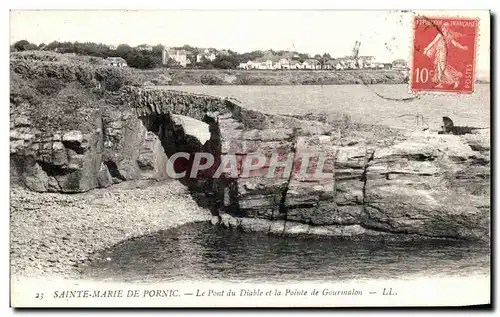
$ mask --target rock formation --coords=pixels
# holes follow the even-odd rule
[[[481,132],[460,136],[418,132],[399,134],[371,128],[361,133],[357,126],[349,131],[335,123],[266,114],[246,108],[235,100],[159,89],[143,89],[127,87],[114,95],[115,105],[88,117],[91,128],[84,131],[63,129],[50,132],[40,131],[32,124],[30,114],[19,107],[11,111],[11,180],[35,191],[75,193],[134,179],[167,179],[167,160],[175,152],[205,152],[214,155],[216,168],[224,154],[235,154],[239,163],[250,153],[260,152],[269,158],[274,152],[293,156],[292,173],[278,173],[279,177],[265,178],[270,168],[269,159],[262,167],[245,177],[240,163],[236,175],[212,178],[213,168],[197,179],[187,177],[179,180],[187,184],[200,203],[210,208],[216,223],[245,230],[266,230],[278,233],[295,233],[358,237],[373,236],[407,236],[467,239],[489,239],[490,211],[490,187],[489,135]],[[330,174],[329,178],[309,178],[295,172],[299,169],[303,152],[312,154],[311,169],[317,167],[319,156],[325,155],[323,171]],[[176,114],[202,121],[210,133],[210,138],[196,136]],[[190,172],[193,156],[173,168]]]
[[[442,117],[443,121],[442,131],[439,131],[439,134],[449,134],[460,135],[472,133],[473,131],[481,129],[481,128],[465,126],[455,126],[453,122],[449,117],[445,116],[443,118]]]

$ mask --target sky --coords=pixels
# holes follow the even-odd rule
[[[89,41],[116,45],[124,43],[133,46],[143,44],[174,46],[190,45],[200,47],[213,47],[219,49],[230,49],[240,53],[256,50],[295,50],[299,52],[314,54],[330,53],[333,58],[351,54],[356,40],[361,40],[360,55],[373,55],[380,61],[391,61],[398,58],[409,59],[411,55],[412,21],[415,12],[376,10],[371,11],[301,10],[229,10],[225,11],[207,10],[152,10],[122,11],[88,10],[72,11],[41,10],[37,11],[10,11],[10,43],[24,39],[34,43],[49,43],[53,41]],[[478,70],[489,71],[490,59],[489,11],[429,12],[418,11],[417,14],[479,17],[481,22],[478,50]]]

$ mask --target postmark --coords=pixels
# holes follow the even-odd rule
[[[476,57],[479,19],[462,17],[436,17],[416,16],[413,21],[413,41],[410,82],[410,92],[443,92],[472,94],[474,90],[476,66]]]

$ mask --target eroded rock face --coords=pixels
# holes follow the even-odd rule
[[[212,179],[213,169],[195,181],[187,180],[192,193],[209,201],[215,223],[247,230],[264,230],[276,233],[311,234],[342,236],[400,236],[439,237],[465,239],[488,239],[490,222],[490,154],[489,131],[482,130],[473,134],[457,136],[418,132],[409,134],[400,139],[368,142],[358,135],[354,137],[343,136],[337,128],[325,122],[265,114],[243,107],[235,100],[163,90],[128,90],[123,97],[125,107],[100,113],[93,118],[93,131],[58,131],[47,136],[31,126],[28,114],[16,114],[11,117],[11,179],[39,192],[81,192],[133,179],[167,179],[167,158],[177,151],[213,153],[217,167],[223,154],[236,155],[236,175],[223,174],[221,178]],[[276,153],[291,160],[291,173],[270,170],[270,158]],[[264,165],[246,172],[242,163],[248,154],[257,152],[267,157]],[[305,174],[300,172],[306,155],[311,157]],[[317,177],[314,172],[319,169],[328,177]],[[180,169],[190,170],[191,158]],[[193,119],[203,124],[197,128]],[[184,119],[175,115],[187,116],[192,119]]]
[[[412,233],[428,236],[463,238],[481,238],[489,235],[489,207],[483,208],[489,204],[489,195],[473,194],[455,183],[462,173],[474,166],[478,167],[475,161],[479,153],[474,151],[460,138],[453,136],[414,134],[405,141],[389,148],[375,150],[374,159],[368,168],[364,202],[364,213],[360,223],[365,227],[393,232]],[[479,178],[483,178],[482,185],[489,188],[489,180],[478,174],[471,173],[467,176],[469,184],[477,182]],[[481,171],[488,173],[489,167],[483,166]]]
[[[167,156],[177,151],[204,151],[213,152],[213,144],[209,141],[211,134],[208,124],[198,121],[199,125],[192,121],[209,119],[217,115],[219,108],[225,108],[224,101],[220,98],[197,96],[192,97],[186,94],[146,94],[131,90],[117,97],[124,99],[125,104],[122,108],[111,107],[95,114],[90,120],[93,128],[89,131],[70,130],[62,131],[40,132],[32,124],[28,113],[11,112],[11,136],[10,149],[12,182],[20,183],[32,190],[40,192],[83,192],[99,187],[106,187],[123,181],[139,179],[155,179],[159,180],[167,178]],[[140,113],[141,105],[148,105],[150,112]],[[181,116],[173,115],[178,112]]]
[[[165,179],[167,175],[165,168],[167,158],[160,141],[154,133],[148,132],[132,111],[123,113],[111,112],[95,120],[95,129],[87,134],[77,130],[65,131],[60,131],[47,135],[41,133],[30,126],[27,120],[20,126],[15,120],[11,130],[11,173],[12,181],[21,183],[30,189],[40,192],[84,192],[99,187],[107,187],[113,184],[128,180],[139,179]]]
[[[66,131],[58,131],[51,134],[43,133],[31,127],[29,118],[21,115],[21,122],[15,118],[11,121],[11,174],[14,181],[18,180],[22,182],[29,188],[36,191],[69,192],[82,192],[97,187],[97,174],[100,169],[100,160],[102,152],[102,131],[99,120],[95,120],[96,129],[88,133],[74,130]]]

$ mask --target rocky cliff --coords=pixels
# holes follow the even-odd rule
[[[480,130],[464,135],[449,135],[430,132],[404,132],[382,127],[326,121],[319,117],[298,118],[265,114],[245,107],[235,100],[159,89],[143,89],[125,86],[96,101],[99,105],[93,107],[74,103],[75,111],[58,117],[74,120],[72,124],[58,123],[40,117],[54,106],[49,95],[46,103],[35,105],[28,100],[11,99],[11,138],[10,147],[11,181],[38,192],[77,193],[110,186],[124,181],[142,179],[167,179],[168,158],[179,151],[192,154],[173,168],[178,172],[191,172],[195,152],[211,153],[215,159],[214,168],[206,170],[197,178],[184,177],[179,180],[187,185],[200,205],[209,208],[214,216],[213,223],[246,230],[264,230],[277,233],[317,234],[344,237],[433,237],[463,239],[489,239],[490,213],[490,145],[489,130]],[[246,174],[241,164],[250,153],[261,153],[266,158],[264,164]],[[224,172],[218,179],[213,176],[226,154],[236,155],[236,173]],[[290,173],[284,167],[266,178],[272,165],[270,161],[275,153],[291,162]],[[305,174],[299,173],[304,153],[312,157]],[[201,126],[190,129],[185,118],[197,119]],[[311,177],[321,164],[321,170],[329,177]]]

